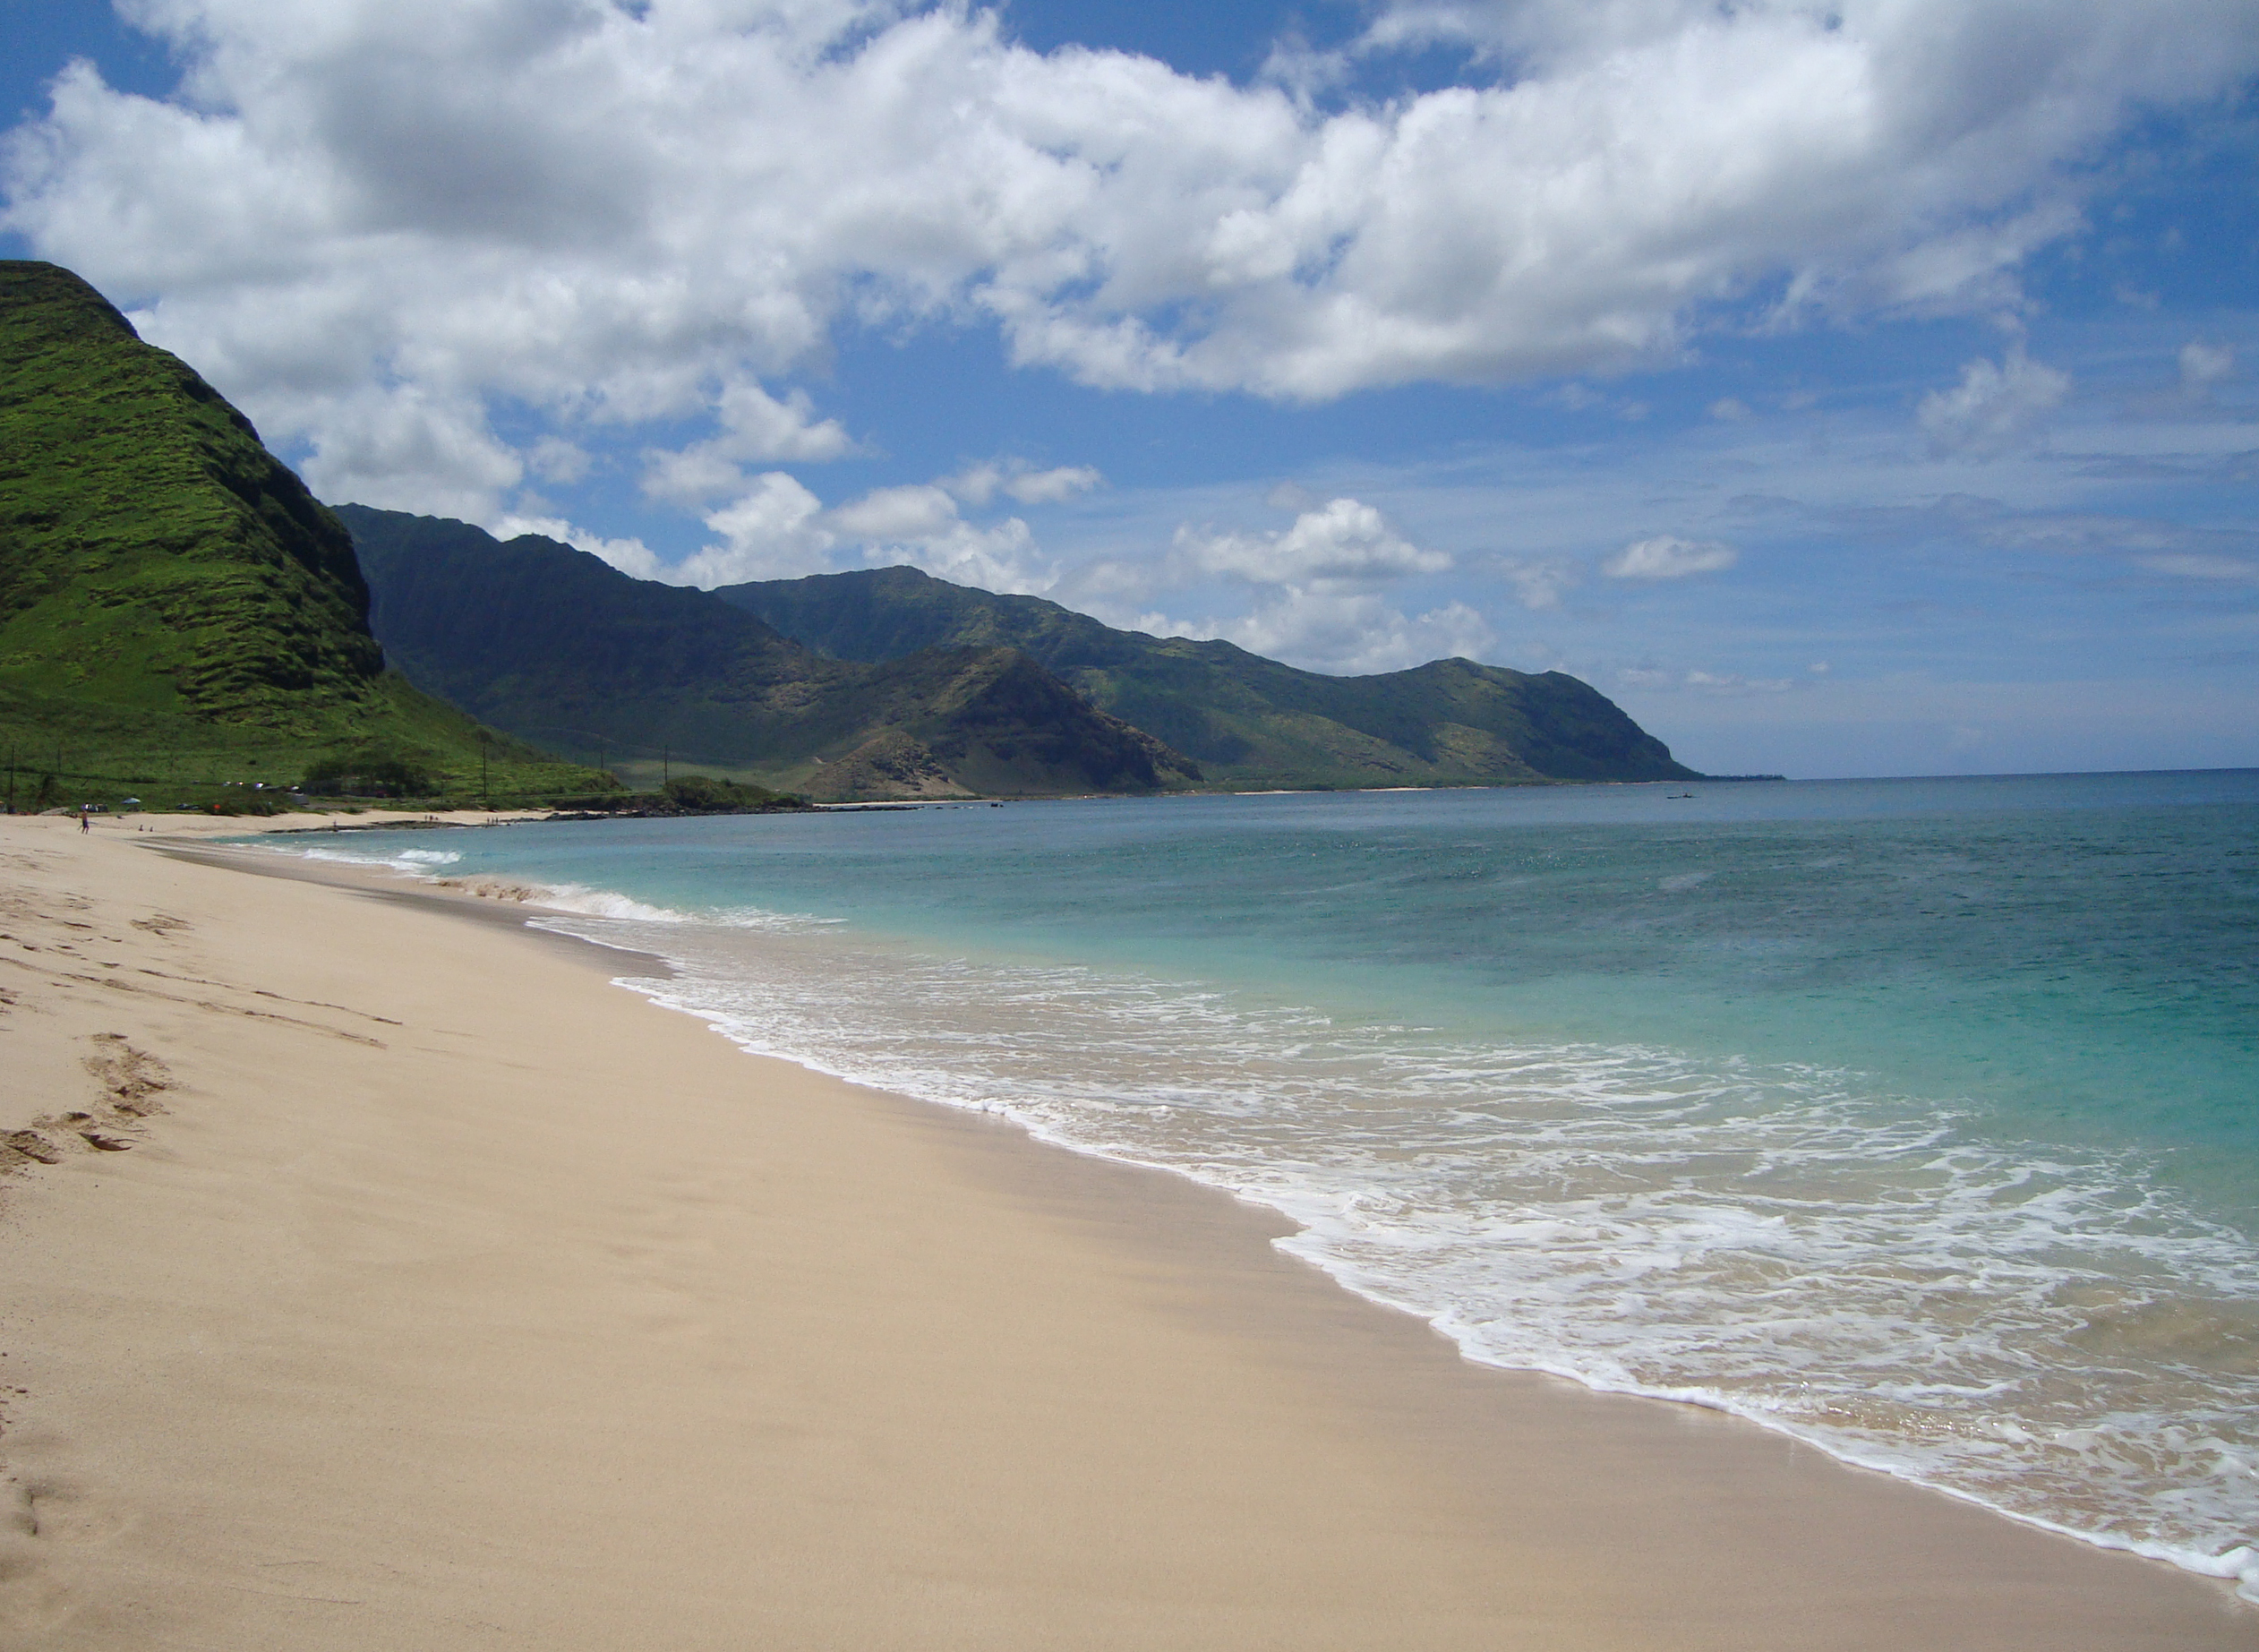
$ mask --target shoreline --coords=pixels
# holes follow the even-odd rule
[[[1281,1254],[1376,1312],[1409,1319],[1447,1343],[1472,1367],[1512,1377],[1560,1382],[1582,1393],[1707,1413],[1817,1452],[1856,1474],[1875,1476],[2093,1551],[2132,1557],[2235,1591],[2259,1573],[2248,1561],[2230,1569],[2197,1552],[2098,1533],[2010,1508],[1952,1485],[1927,1478],[1895,1462],[1863,1459],[1811,1433],[1717,1399],[1681,1391],[1602,1384],[1576,1373],[1489,1357],[1458,1336],[1435,1313],[1362,1284],[1318,1251],[1299,1251],[1283,1243],[1310,1230],[1290,1204],[1235,1190],[1177,1167],[1133,1156],[1124,1150],[1085,1144],[1049,1132],[1008,1108],[972,1108],[928,1096],[904,1094],[836,1068],[741,1044],[740,1049],[756,1060],[775,1060],[910,1104],[979,1120],[985,1126],[1004,1129],[1040,1150],[1065,1153],[1141,1175],[1157,1176],[1221,1195],[1241,1209],[1278,1224],[1272,1237]],[[677,975],[677,965],[661,955],[543,924],[528,916],[526,929],[650,963],[655,967],[622,972],[615,981],[663,1009],[698,1020],[730,1039],[731,1034],[700,1011],[643,989],[643,980],[663,981]],[[507,921],[503,912],[481,910],[483,903],[467,903],[431,875],[395,869],[390,876],[420,881],[431,900],[446,900],[469,915]],[[537,909],[581,921],[587,914],[563,908]],[[2259,1594],[2237,1593],[2243,1603],[2259,1608]]]
[[[1168,1172],[1050,1148],[1005,1122],[865,1090],[737,1049],[691,1017],[612,988],[624,956],[524,924],[525,911],[330,868],[244,880],[242,855],[119,856],[154,835],[6,823],[13,935],[90,933],[66,985],[13,989],[0,1049],[53,1091],[89,1089],[88,1040],[113,1036],[170,1074],[127,1151],[79,1151],[0,1182],[0,1232],[29,1266],[0,1300],[1,1429],[0,1468],[37,1518],[0,1553],[0,1622],[56,1647],[141,1645],[162,1622],[237,1646],[743,1645],[1741,1647],[2217,1647],[2259,1645],[2259,1618],[2220,1585],[1855,1468],[1732,1417],[1472,1364],[1423,1322],[1359,1297],[1271,1245],[1292,1223]],[[143,1003],[111,984],[154,968],[207,986]]]

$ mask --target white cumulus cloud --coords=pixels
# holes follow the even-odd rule
[[[956,501],[946,489],[929,484],[881,488],[832,511],[830,521],[846,536],[868,541],[897,542],[921,539],[946,531],[960,520]]]
[[[749,492],[703,517],[706,526],[719,537],[663,574],[672,582],[706,588],[754,580],[792,578],[829,570],[835,535],[821,524],[821,500],[787,473],[770,472],[755,478]]]
[[[1398,533],[1377,509],[1345,496],[1301,513],[1288,529],[1267,534],[1215,533],[1181,526],[1174,539],[1178,560],[1198,573],[1260,584],[1363,583],[1442,571],[1453,565],[1448,553],[1417,547]]]
[[[1696,542],[1667,535],[1632,542],[1601,563],[1603,572],[1613,578],[1650,581],[1674,579],[1731,568],[1740,556],[1735,547],[1718,542]]]
[[[2019,444],[2067,397],[2072,384],[2069,374],[2031,359],[2020,343],[2012,346],[1998,363],[1981,357],[1965,364],[1959,385],[1926,395],[1918,408],[1918,421],[1934,451],[1984,457],[2005,451]]]
[[[1227,639],[1260,655],[1309,669],[1339,674],[1360,674],[1402,670],[1443,657],[1478,658],[1494,646],[1495,634],[1478,612],[1457,601],[1416,615],[1408,615],[1373,593],[1282,586],[1264,591],[1250,614],[1234,619],[1182,621],[1157,612],[1140,615],[1131,624],[1156,635]]]
[[[838,540],[859,545],[863,561],[877,565],[908,563],[943,578],[1003,593],[1037,593],[1055,584],[1057,571],[1041,553],[1027,524],[1016,516],[984,525],[965,520],[959,510],[959,497],[993,498],[995,485],[965,487],[960,477],[950,483],[881,488],[828,512],[823,521]]]
[[[2020,262],[2078,225],[2081,165],[2138,110],[2209,98],[2259,70],[2259,14],[2244,0],[2071,0],[2040,7],[1897,0],[1395,4],[1379,10],[1363,53],[1448,39],[1473,47],[1502,72],[1385,103],[1318,101],[1328,74],[1240,86],[1110,51],[1024,49],[996,11],[852,0],[139,0],[127,13],[184,65],[179,96],[137,97],[75,65],[6,147],[4,224],[130,307],[150,338],[195,362],[274,439],[316,453],[326,493],[433,509],[496,508],[525,462],[488,410],[530,407],[562,426],[710,420],[715,433],[654,455],[647,478],[659,497],[699,507],[755,490],[746,467],[822,458],[849,445],[841,429],[778,384],[823,360],[842,328],[986,321],[1014,360],[1128,390],[1200,388],[1306,401],[1410,381],[1486,382],[1673,362],[1706,328],[1997,310],[2015,303]],[[1982,437],[2046,387],[2048,371],[2014,356],[1938,399],[1938,432]]]
[[[1057,571],[1042,552],[1027,524],[1017,517],[985,526],[957,520],[938,530],[912,538],[881,540],[862,546],[862,559],[872,566],[907,563],[948,581],[1005,594],[1041,594],[1056,584]]]
[[[1024,504],[1058,502],[1077,496],[1100,485],[1103,478],[1095,468],[1088,466],[1065,466],[1041,471],[1029,471],[1007,476],[1003,484],[1006,494]]]
[[[552,517],[530,517],[509,512],[483,525],[496,538],[505,541],[527,534],[545,537],[596,556],[613,568],[634,578],[649,580],[663,579],[668,575],[656,555],[638,538],[611,539],[582,530],[567,519]]]
[[[1000,492],[1023,504],[1054,503],[1074,498],[1103,484],[1103,475],[1092,466],[1065,466],[1039,470],[1020,460],[1001,460],[973,465],[940,484],[961,501],[977,507],[987,505]]]
[[[718,435],[678,449],[654,449],[646,453],[643,490],[648,496],[690,507],[742,491],[748,483],[742,464],[764,462],[826,460],[851,452],[852,444],[836,420],[814,420],[809,397],[798,390],[781,401],[753,382],[727,385],[715,398],[715,417],[722,429]]]
[[[489,431],[483,408],[468,398],[435,393],[414,384],[360,388],[299,404],[318,409],[318,418],[309,432],[312,449],[299,467],[309,486],[322,499],[481,522],[494,512],[495,501],[523,481],[526,461]]]

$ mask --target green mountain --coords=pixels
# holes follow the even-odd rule
[[[419,685],[512,733],[610,761],[612,767],[655,781],[668,760],[691,762],[821,799],[1134,792],[1189,785],[1200,772],[1153,737],[1097,710],[1019,649],[993,644],[935,646],[871,664],[828,658],[783,637],[759,619],[705,592],[635,579],[571,547],[533,535],[503,543],[465,523],[346,505],[337,512],[350,530],[372,594],[372,623],[388,655]]]
[[[77,276],[48,263],[0,261],[0,731],[17,803],[109,801],[128,789],[151,800],[215,802],[227,782],[292,783],[327,758],[338,770],[389,764],[458,792],[476,790],[483,760],[496,793],[589,790],[600,778],[485,731],[390,672],[366,621],[368,594],[345,528],[262,445],[251,424],[183,362],[141,341],[125,318]]]
[[[1231,646],[1123,633],[1039,598],[992,596],[901,569],[698,592],[635,580],[571,548],[530,535],[504,544],[466,525],[348,506],[333,514],[263,448],[250,424],[178,359],[140,341],[127,320],[76,276],[44,262],[0,261],[0,737],[17,803],[105,800],[129,789],[151,800],[218,801],[230,782],[291,783],[306,775],[381,776],[460,797],[486,781],[498,800],[596,790],[610,782],[472,723],[466,711],[526,740],[657,779],[673,758],[824,798],[1059,794],[1229,785],[1491,783],[1545,778],[1682,778],[1690,774],[1600,694],[1561,673],[1531,676],[1455,660],[1382,676],[1343,680],[1297,671]]]
[[[1018,648],[1059,676],[1099,708],[1149,732],[1199,763],[1209,784],[1236,789],[1309,785],[1485,784],[1540,780],[1665,780],[1697,778],[1610,700],[1579,680],[1557,672],[1535,675],[1452,658],[1378,676],[1336,677],[1294,669],[1221,641],[1195,641],[1119,630],[1040,597],[995,595],[940,581],[908,566],[723,587],[714,595],[812,648],[843,661],[882,662],[937,646]]]

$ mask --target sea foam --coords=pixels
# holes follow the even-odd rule
[[[1818,1067],[1718,1066],[1638,1045],[1467,1046],[1410,1024],[1352,1025],[1305,1007],[1244,1002],[1227,989],[1068,967],[1040,968],[869,946],[782,921],[751,946],[716,926],[586,925],[554,919],[543,926],[660,953],[677,968],[673,980],[622,983],[712,1024],[742,1048],[895,1093],[1004,1116],[1058,1146],[1177,1172],[1282,1211],[1298,1225],[1279,1245],[1368,1298],[1425,1317],[1478,1362],[1553,1373],[1599,1390],[1702,1404],[1792,1434],[1835,1455],[2097,1543],[2256,1585],[2245,1540],[2259,1525],[2259,1375],[2237,1357],[2259,1325],[2259,1258],[2246,1236],[2192,1211],[2139,1151],[2044,1152],[1987,1139],[1949,1105],[1878,1092],[1862,1074]]]

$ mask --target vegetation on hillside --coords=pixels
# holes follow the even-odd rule
[[[992,596],[901,569],[698,592],[632,579],[571,548],[530,535],[503,545],[471,526],[348,506],[333,514],[263,448],[251,424],[184,363],[140,341],[127,320],[74,275],[42,262],[0,262],[0,758],[13,808],[108,804],[264,809],[293,787],[335,797],[456,801],[625,800],[612,768],[648,789],[652,809],[758,807],[774,792],[834,800],[1156,792],[1200,785],[1351,785],[1689,777],[1660,745],[1585,683],[1450,660],[1382,676],[1345,679],[1297,671],[1230,646],[1121,632],[1039,598]],[[679,758],[757,792],[658,790]]]
[[[1014,647],[1074,686],[1093,705],[1155,735],[1198,762],[1211,783],[1230,787],[1492,783],[1540,780],[1667,780],[1696,777],[1603,694],[1564,672],[1530,674],[1454,658],[1372,677],[1337,677],[1295,669],[1223,642],[1167,638],[1117,629],[1040,597],[997,595],[938,580],[908,566],[722,587],[714,594],[798,641],[841,661],[883,662],[937,646]]]
[[[672,779],[664,783],[659,797],[670,810],[685,814],[770,812],[804,806],[797,797],[729,780],[694,775]]]
[[[1194,783],[1200,771],[1151,735],[1098,710],[1024,654],[1008,647],[945,646],[874,664],[827,659],[707,593],[631,578],[585,552],[534,535],[502,543],[472,525],[346,505],[338,513],[352,531],[372,595],[371,621],[389,655],[421,686],[519,736],[594,757],[649,785],[670,762],[689,760],[734,777],[823,800],[1152,792]]]
[[[125,318],[77,276],[48,263],[0,260],[0,758],[20,809],[38,800],[113,805],[130,794],[152,806],[228,806],[321,774],[340,754],[381,755],[439,798],[516,801],[605,786],[605,777],[479,726],[392,673],[366,623],[367,591],[346,529],[261,443],[251,424],[184,363],[141,341]]]
[[[144,808],[243,810],[251,805],[278,801],[294,790],[317,803],[387,798],[437,805],[537,806],[562,797],[617,791],[617,780],[583,766],[560,761],[524,741],[484,729],[388,672],[375,685],[381,713],[309,731],[121,715],[99,703],[0,693],[0,804],[21,811],[51,807],[116,809],[131,797]],[[402,765],[419,776],[425,789],[329,783],[361,772],[371,762]]]

